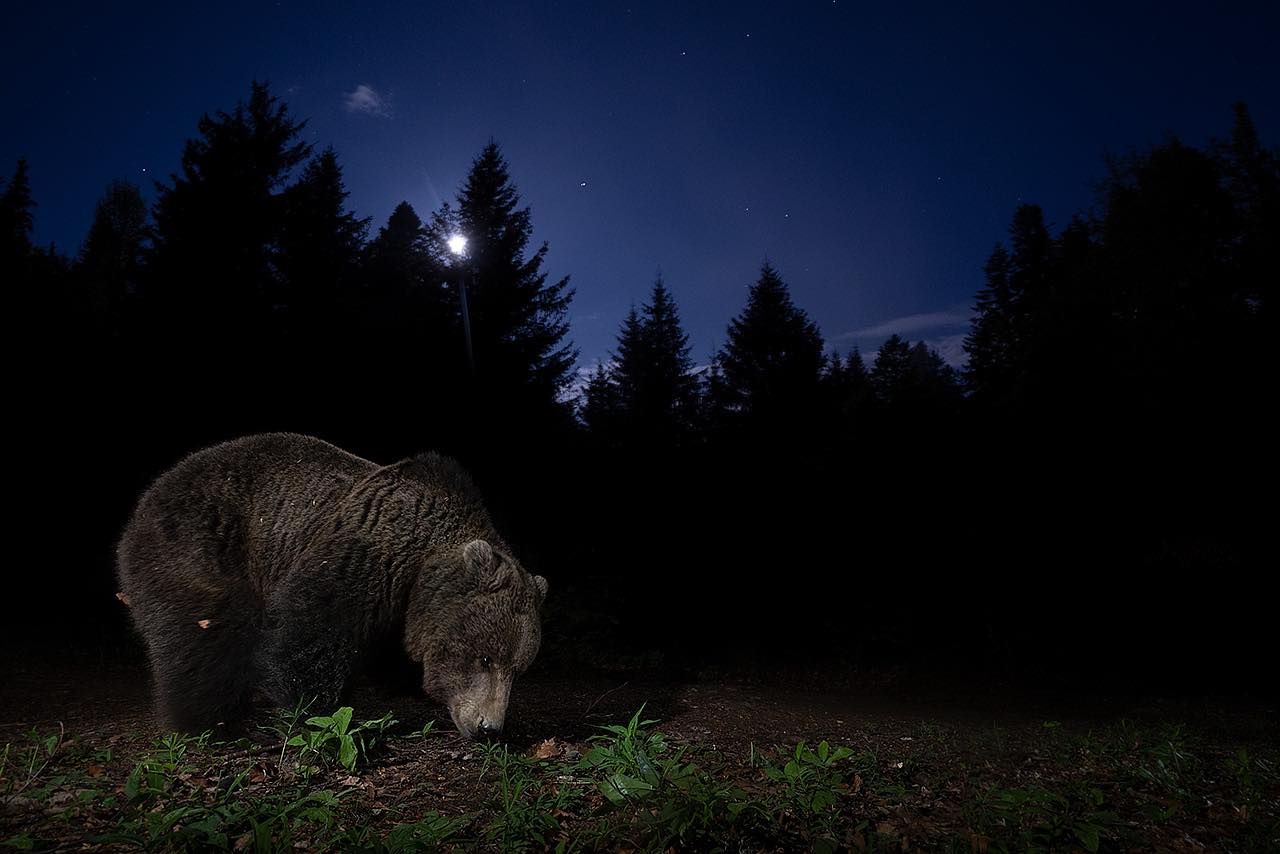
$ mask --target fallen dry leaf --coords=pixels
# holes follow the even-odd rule
[[[209,619],[202,619],[197,621],[197,625],[198,625],[203,629],[209,629],[211,622]]]
[[[123,603],[127,607],[131,605],[129,598],[122,592],[117,592],[115,595],[118,600]]]
[[[554,758],[560,754],[562,747],[553,736],[537,744],[530,753],[530,757],[536,760],[542,760]]]

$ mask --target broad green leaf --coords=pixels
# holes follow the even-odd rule
[[[1100,828],[1095,825],[1087,823],[1079,823],[1073,829],[1076,836],[1088,852],[1096,852],[1100,844]]]
[[[334,713],[333,718],[336,725],[335,729],[339,735],[346,734],[353,715],[353,707],[341,707]]]
[[[139,796],[143,767],[140,765],[135,767],[126,780],[124,790],[127,800],[134,800]]]
[[[349,770],[353,770],[357,760],[358,753],[353,739],[348,734],[341,737],[338,757],[340,764]]]

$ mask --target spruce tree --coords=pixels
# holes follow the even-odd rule
[[[96,206],[94,218],[80,252],[75,270],[81,294],[103,330],[112,335],[123,334],[122,324],[127,307],[135,297],[141,280],[148,233],[146,205],[138,187],[125,180],[116,180],[111,182]]]
[[[723,379],[717,383],[715,404],[729,422],[767,432],[792,434],[813,429],[821,407],[821,379],[824,365],[823,340],[817,326],[792,302],[788,288],[776,270],[766,260],[761,267],[760,277],[750,289],[745,310],[729,324],[727,343],[716,360]]]
[[[966,379],[975,396],[982,400],[999,400],[1010,392],[1016,369],[1015,313],[1017,309],[1011,276],[1012,262],[1008,252],[1002,245],[997,245],[987,260],[985,267],[986,285],[977,295],[971,329],[964,341],[964,349],[968,356]]]
[[[914,370],[911,345],[895,333],[880,346],[869,375],[869,379],[877,401],[882,406],[891,407],[900,402],[912,384]]]
[[[385,225],[379,228],[378,233],[366,248],[363,262],[365,279],[371,289],[382,292],[406,292],[428,285],[434,265],[428,247],[427,236],[422,222],[410,203],[403,201],[396,206]]]
[[[157,183],[158,196],[153,211],[155,234],[150,261],[149,299],[181,324],[172,324],[184,338],[203,325],[220,341],[228,331],[266,322],[279,286],[277,258],[288,207],[284,190],[293,169],[307,159],[311,148],[298,138],[306,123],[296,121],[265,84],[254,82],[248,102],[239,102],[232,111],[203,116],[197,125],[199,136],[186,142],[179,174],[171,175],[169,184]]]
[[[551,283],[543,267],[548,247],[545,242],[530,255],[526,255],[532,232],[530,209],[519,207],[520,198],[497,143],[490,142],[474,161],[461,189],[456,210],[433,220],[433,243],[441,246],[448,235],[441,232],[455,223],[468,240],[465,263],[477,386],[524,399],[531,405],[559,409],[558,396],[568,382],[577,353],[564,339],[568,331],[567,309],[573,294],[566,277]]]
[[[297,181],[283,192],[285,206],[277,262],[280,278],[276,303],[284,306],[288,314],[288,327],[296,333],[316,325],[327,326],[329,321],[342,316],[352,303],[369,220],[358,218],[346,208],[347,192],[335,151],[330,147],[307,163]]]
[[[623,421],[622,404],[618,386],[611,371],[601,362],[591,374],[585,387],[581,401],[579,414],[590,435],[597,445],[603,447],[615,447],[620,443],[621,427]]]
[[[395,347],[403,352],[402,363],[411,365],[420,378],[453,383],[461,380],[466,370],[463,343],[455,292],[450,289],[451,271],[442,267],[432,253],[432,235],[409,203],[401,201],[365,249],[363,264],[364,289],[361,293],[363,326],[370,347]]]
[[[833,351],[830,356],[823,380],[832,417],[846,438],[853,434],[866,414],[873,399],[869,376],[859,350],[856,346],[847,359],[842,359],[838,351]]]
[[[31,236],[34,223],[33,210],[36,206],[29,184],[27,160],[21,157],[17,162],[14,173],[0,193],[0,270],[10,282],[22,281],[27,274],[32,250]]]
[[[933,419],[955,409],[961,400],[961,385],[956,371],[947,365],[939,353],[920,341],[913,345],[895,334],[880,347],[869,378],[880,407],[891,415],[891,422],[897,424],[925,419]]]
[[[612,373],[619,392],[621,408],[631,442],[653,446],[675,446],[686,440],[693,429],[697,407],[697,379],[690,374],[693,366],[687,336],[681,328],[676,305],[660,276],[655,283],[649,300],[638,314],[633,306],[625,320],[618,339],[618,348]]]

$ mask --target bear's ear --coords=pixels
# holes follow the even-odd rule
[[[548,583],[546,579],[539,575],[533,575],[531,578],[537,592],[539,607],[544,602],[548,591]]]
[[[477,539],[469,542],[463,547],[462,554],[467,564],[473,568],[482,572],[491,568],[496,562],[496,556],[490,544],[486,541]]]
[[[490,592],[499,590],[510,581],[512,568],[509,564],[501,560],[489,543],[483,540],[474,540],[463,546],[463,556],[465,561],[475,574],[479,587]]]

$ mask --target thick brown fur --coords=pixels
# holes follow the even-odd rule
[[[241,717],[256,688],[281,707],[309,701],[325,712],[335,705],[361,656],[381,634],[396,632],[410,655],[424,666],[423,689],[447,704],[457,726],[467,734],[500,730],[512,679],[532,661],[540,642],[539,614],[547,582],[522,570],[496,531],[469,476],[455,461],[432,453],[382,467],[314,438],[293,434],[264,434],[235,440],[194,453],[157,479],[140,499],[117,548],[118,580],[136,627],[147,643],[160,714],[168,726],[193,732]]]

